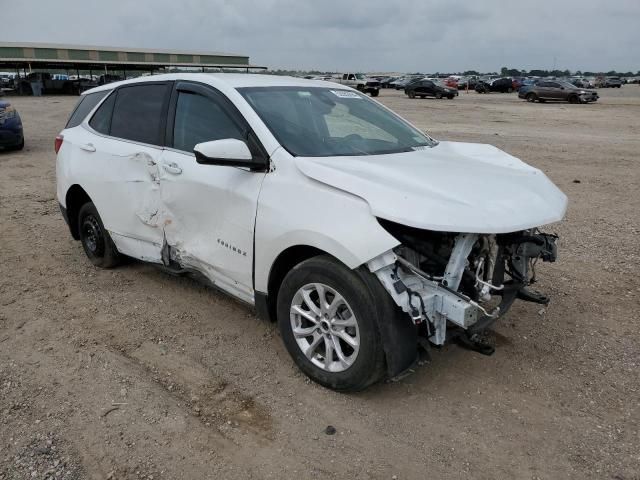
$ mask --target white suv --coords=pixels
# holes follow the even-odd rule
[[[57,196],[73,237],[81,242],[88,257],[97,267],[113,268],[124,255],[156,264],[175,273],[194,274],[257,309],[258,313],[278,322],[283,340],[294,361],[311,379],[336,390],[360,390],[378,380],[399,375],[415,363],[419,349],[456,339],[487,354],[492,349],[481,341],[481,333],[506,311],[517,298],[544,304],[549,299],[531,289],[536,260],[555,261],[557,237],[539,232],[536,227],[563,219],[568,199],[542,172],[489,145],[436,141],[381,105],[353,89],[333,83],[274,76],[239,74],[170,74],[110,84],[86,91],[57,140]]]

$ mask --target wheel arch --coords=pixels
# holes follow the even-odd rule
[[[78,215],[81,208],[85,203],[92,202],[91,198],[81,186],[77,184],[73,184],[67,191],[65,198],[65,202],[69,224],[69,228],[72,236],[76,241],[80,239],[78,224]]]
[[[255,299],[256,309],[260,317],[271,322],[275,322],[277,318],[276,306],[277,302],[277,296],[281,285],[288,272],[300,263],[315,256],[326,255],[334,256],[319,248],[310,245],[298,244],[289,247],[280,252],[273,262],[269,271],[267,283],[267,292],[255,292],[256,297]]]
[[[359,277],[374,299],[378,300],[379,315],[376,319],[384,352],[386,376],[390,378],[396,377],[413,365],[417,358],[417,329],[408,316],[398,308],[380,282],[367,269],[364,265],[351,269]],[[287,273],[297,265],[311,258],[318,256],[328,256],[348,268],[351,268],[334,256],[316,247],[305,245],[294,245],[281,252],[273,263],[269,276],[269,294],[262,294],[256,291],[256,309],[260,317],[271,322],[277,322],[277,297],[279,289]]]

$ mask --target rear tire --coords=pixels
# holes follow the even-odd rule
[[[371,97],[377,97],[379,94],[379,90],[374,90],[370,92]]]
[[[442,94],[441,92],[437,92],[435,95],[436,100],[437,99],[441,99],[443,95]]]
[[[78,224],[80,240],[86,255],[95,266],[106,269],[115,267],[121,262],[121,258],[108,232],[105,228],[95,206],[92,202],[88,202],[81,207],[78,216]]]
[[[381,379],[385,372],[385,361],[384,352],[377,324],[378,303],[360,275],[371,273],[354,271],[328,256],[318,256],[298,264],[287,274],[278,292],[277,305],[277,316],[279,328],[286,348],[297,366],[312,380],[326,387],[339,391],[359,391]]]

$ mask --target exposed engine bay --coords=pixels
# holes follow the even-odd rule
[[[553,262],[557,259],[557,235],[544,233],[534,229],[505,234],[448,233],[418,229],[379,219],[380,224],[401,243],[398,247],[368,262],[368,267],[379,279],[401,309],[409,315],[421,334],[433,344],[442,345],[454,337],[464,339],[471,347],[482,332],[508,311],[517,298],[541,304],[549,303],[549,297],[527,288],[536,282],[536,265],[538,261]]]

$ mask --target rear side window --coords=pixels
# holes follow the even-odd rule
[[[192,93],[180,92],[177,101],[173,137],[173,147],[179,150],[191,152],[196,144],[208,141],[231,138],[243,139],[243,133],[241,129],[218,103],[207,97]]]
[[[169,92],[169,84],[154,84],[148,85],[142,84],[118,89],[111,121],[110,135],[119,138],[155,145],[162,145],[162,134],[161,130],[164,123],[164,108]]]
[[[83,95],[75,108],[68,121],[65,128],[73,128],[81,124],[82,122],[93,108],[110,92],[108,91],[102,91]]]
[[[89,125],[97,132],[107,135],[109,134],[113,109],[115,103],[116,93],[113,93],[100,105],[89,122]]]

